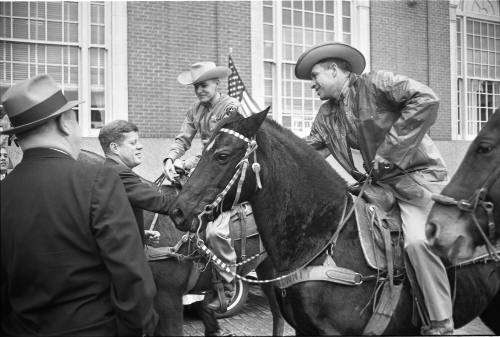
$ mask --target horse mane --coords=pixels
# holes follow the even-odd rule
[[[254,215],[262,211],[266,218],[259,221],[267,223],[264,227],[258,229],[268,233],[261,237],[271,237],[290,249],[277,249],[276,244],[266,244],[267,248],[275,249],[272,256],[279,256],[279,269],[285,270],[296,267],[308,260],[323,247],[333,234],[340,219],[345,200],[346,182],[331,166],[324,158],[320,155],[304,140],[272,120],[266,119],[256,135],[258,145],[257,154],[258,161],[262,163],[263,177],[263,189],[256,194],[252,203],[258,210],[254,208]],[[299,247],[296,242],[303,242]]]

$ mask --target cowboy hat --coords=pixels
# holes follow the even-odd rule
[[[199,62],[192,65],[190,70],[183,72],[179,75],[177,79],[181,84],[186,85],[197,83],[203,81],[210,79],[216,79],[226,77],[231,73],[230,69],[220,66],[216,66],[216,64],[212,62]]]
[[[68,101],[55,81],[49,75],[41,74],[18,83],[9,88],[2,97],[3,108],[9,119],[12,126],[11,128],[1,131],[0,134],[14,134],[24,132],[29,130],[44,123],[83,102],[81,101]]]
[[[335,42],[329,42],[315,46],[303,52],[297,61],[295,68],[295,75],[297,78],[306,80],[311,79],[311,72],[313,67],[319,62],[325,59],[332,58],[338,58],[350,63],[352,72],[359,74],[363,72],[366,64],[365,59],[361,52],[352,46],[343,43]]]

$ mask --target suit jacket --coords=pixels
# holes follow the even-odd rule
[[[164,214],[168,214],[169,205],[174,199],[156,190],[153,186],[142,181],[138,175],[129,168],[123,164],[118,162],[111,158],[106,158],[105,166],[111,168],[117,172],[124,185],[130,203],[133,209],[134,213],[139,229],[143,243],[145,243],[144,232],[144,225],[143,210]]]
[[[38,148],[25,151],[22,161],[1,183],[1,275],[2,297],[2,333],[13,335],[142,335],[143,326],[154,316],[153,300],[156,290],[150,269],[147,263],[135,221],[121,181],[114,171],[104,166],[79,162],[64,153],[49,148]]]

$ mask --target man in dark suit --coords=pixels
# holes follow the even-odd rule
[[[53,79],[46,75],[39,75],[14,85],[2,97],[3,106],[13,127],[2,132],[15,135],[24,154],[21,162],[1,183],[1,283],[2,335],[100,335],[140,335],[153,332],[157,319],[152,303],[156,288],[144,254],[137,226],[122,183],[114,171],[105,166],[78,162],[81,134],[74,107],[81,102],[67,100]]]
[[[143,210],[164,214],[168,214],[168,207],[172,198],[158,191],[152,186],[142,181],[139,176],[131,170],[142,162],[142,145],[139,140],[138,129],[136,125],[130,122],[122,120],[116,120],[105,125],[99,132],[99,140],[104,153],[106,157],[105,166],[109,167],[116,171],[121,179],[125,187],[129,201],[133,209],[136,220],[144,243],[151,244],[158,243],[160,233],[156,231],[144,230]]]

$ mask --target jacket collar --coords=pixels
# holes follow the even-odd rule
[[[74,160],[69,154],[57,149],[51,148],[43,148],[39,147],[41,148],[31,148],[23,152],[23,160],[26,160],[40,158],[61,158]]]

